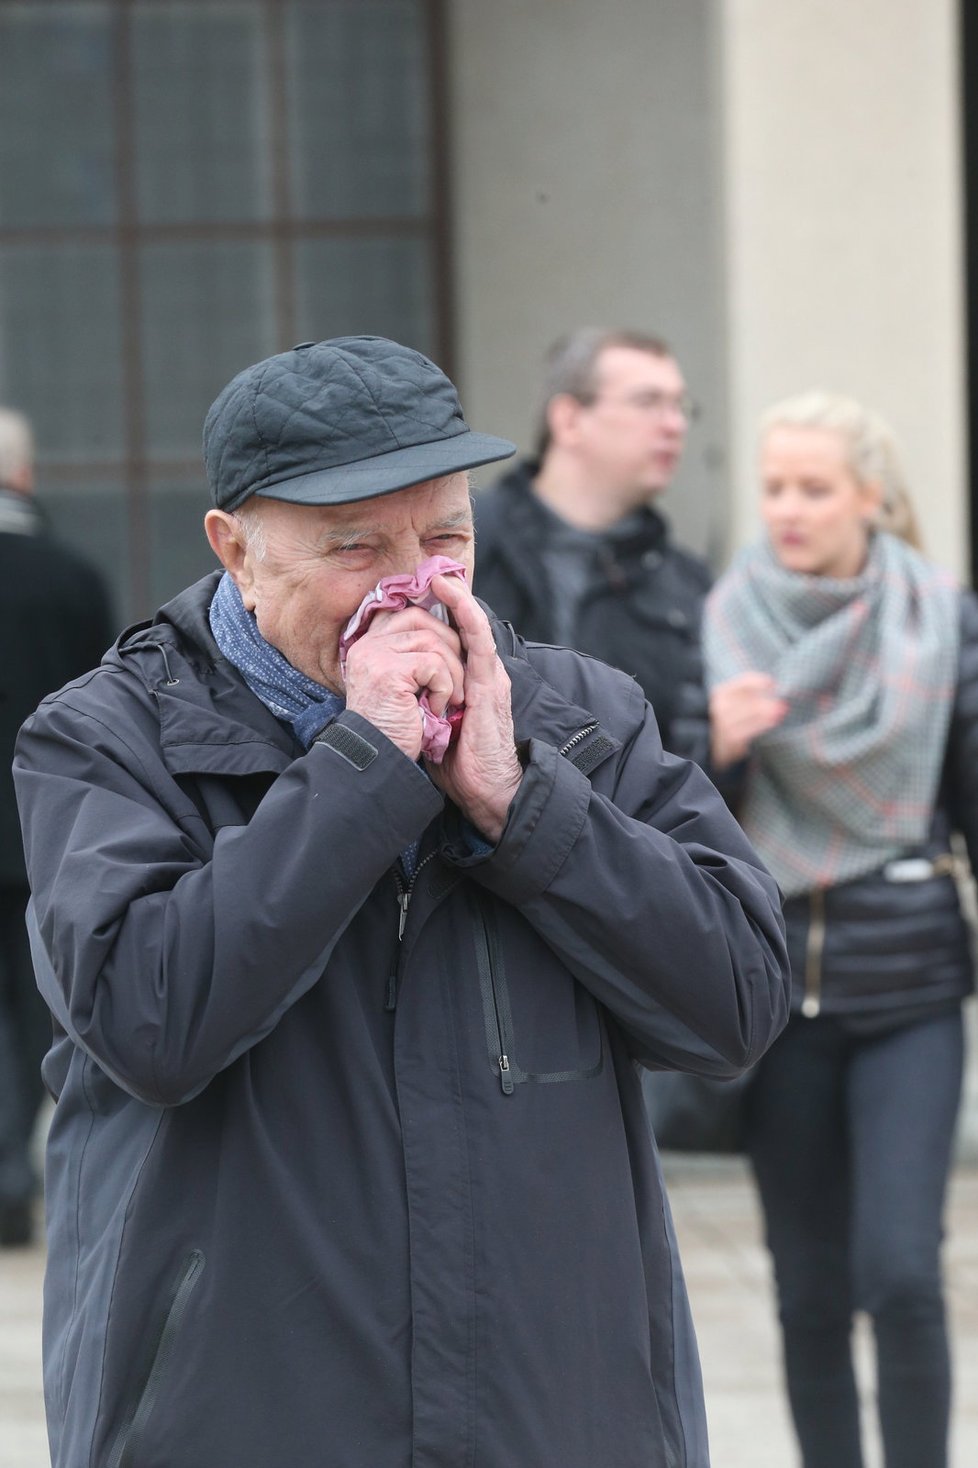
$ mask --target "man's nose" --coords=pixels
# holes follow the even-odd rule
[[[443,553],[437,550],[431,550],[421,542],[417,542],[408,549],[403,557],[399,558],[399,569],[402,574],[416,576],[434,556]]]

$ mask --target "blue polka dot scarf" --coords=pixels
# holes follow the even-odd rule
[[[260,634],[254,615],[245,608],[239,591],[230,574],[224,573],[208,612],[211,629],[221,653],[241,674],[250,689],[277,717],[291,724],[300,743],[307,748],[330,719],[344,708],[344,699],[300,672]]]

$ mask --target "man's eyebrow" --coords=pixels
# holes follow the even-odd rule
[[[322,529],[316,540],[317,544],[322,547],[347,544],[364,539],[376,533],[376,526],[372,529],[365,526],[359,526],[351,524]]]
[[[316,544],[321,548],[340,547],[385,534],[385,528],[378,525],[349,523],[326,527],[317,535]],[[426,527],[426,532],[464,528],[470,528],[472,521],[471,508],[463,508],[432,519]]]
[[[455,529],[469,526],[472,521],[471,509],[466,508],[455,511],[442,517],[437,517],[428,528],[430,529]]]

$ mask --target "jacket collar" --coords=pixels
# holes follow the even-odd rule
[[[498,652],[511,681],[514,730],[518,744],[532,737],[543,739],[563,751],[568,742],[583,734],[589,743],[598,732],[601,724],[600,711],[588,708],[569,699],[541,676],[530,660],[526,645],[509,623],[499,621],[484,603],[480,603],[490,617]],[[620,747],[620,740],[601,731],[609,754]]]
[[[0,485],[0,533],[31,535],[39,534],[43,528],[43,516],[35,501],[27,496]]]
[[[277,774],[304,751],[292,733],[249,689],[238,671],[223,657],[211,633],[207,612],[221,574],[215,571],[185,590],[160,609],[152,621],[125,630],[106,660],[139,677],[158,706],[162,755],[167,768],[174,774]],[[511,679],[514,726],[518,742],[536,736],[561,749],[573,736],[600,723],[599,713],[569,700],[541,677],[528,658],[524,642],[487,608],[500,656]]]
[[[207,612],[222,572],[213,572],[161,607],[153,620],[125,630],[109,657],[141,680],[159,707],[161,752],[171,774],[208,773],[240,775],[281,772],[302,750],[291,731],[250,691],[238,671],[223,657],[211,633]]]
[[[507,522],[513,530],[510,544],[522,552],[529,536],[534,547],[543,539],[554,514],[537,496],[533,488],[533,482],[540,464],[531,458],[519,462],[498,481],[497,490],[507,501]],[[602,537],[617,557],[637,556],[653,551],[663,552],[670,538],[670,527],[666,516],[650,504],[646,504],[617,525],[609,526]],[[513,559],[525,559],[521,553]]]

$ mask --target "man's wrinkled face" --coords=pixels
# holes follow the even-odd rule
[[[250,514],[259,516],[264,539],[244,544],[231,561],[218,551],[235,580],[247,609],[254,612],[260,634],[306,676],[340,694],[344,690],[339,668],[339,638],[365,595],[381,578],[396,574],[412,574],[429,556],[444,555],[465,565],[471,585],[474,557],[474,540],[467,474],[457,473],[381,497],[338,506],[304,506],[267,498],[252,498]]]
[[[688,399],[682,374],[674,358],[625,347],[609,347],[598,357],[594,397],[581,407],[577,423],[577,451],[593,472],[595,482],[614,486],[637,506],[665,490],[677,469],[688,427]]]

